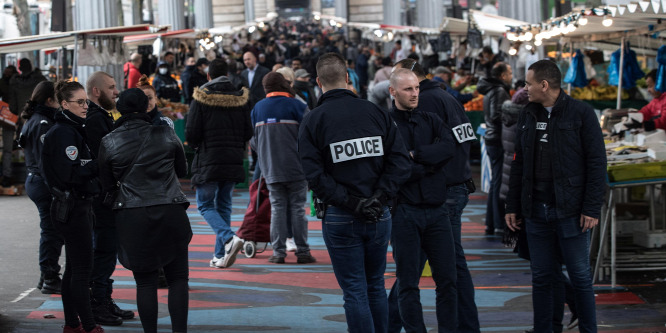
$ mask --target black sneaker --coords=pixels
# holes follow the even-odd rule
[[[577,327],[578,325],[578,318],[576,314],[573,314],[569,323],[567,326],[567,329],[570,330],[571,330]]]
[[[114,315],[123,319],[124,320],[133,319],[135,316],[134,312],[130,310],[124,310],[120,309],[113,299],[110,299],[107,301],[107,305],[110,312]]]
[[[123,324],[123,319],[118,316],[114,315],[109,309],[108,301],[106,302],[99,302],[92,300],[91,303],[92,312],[96,323],[101,325],[108,326],[119,326]]]
[[[36,287],[37,289],[41,290],[43,285],[44,279],[44,274],[42,273],[41,272],[40,277],[38,283]]]
[[[42,294],[61,294],[61,287],[62,281],[59,275],[60,274],[53,276],[49,277],[45,277],[43,283],[41,290]]]
[[[11,178],[7,177],[3,177],[2,181],[0,183],[1,186],[4,187],[11,187],[13,184],[13,182]]]
[[[308,255],[301,255],[297,256],[297,262],[298,264],[302,264],[315,263],[316,261],[316,259],[310,254],[306,254]]]
[[[279,264],[283,264],[285,263],[285,259],[284,257],[272,256],[267,260],[271,263]]]

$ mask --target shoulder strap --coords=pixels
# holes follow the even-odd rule
[[[130,163],[128,168],[125,169],[125,170],[118,181],[120,183],[122,183],[130,171],[132,170],[139,155],[152,133],[153,129],[153,128],[152,124],[149,131],[143,141],[137,152],[134,156],[134,157]]]

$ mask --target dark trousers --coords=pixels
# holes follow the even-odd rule
[[[111,276],[115,270],[117,259],[117,248],[118,244],[117,237],[114,212],[110,209],[103,206],[99,200],[95,200],[93,204],[93,210],[95,213],[95,222],[93,238],[94,252],[94,262],[90,284],[93,298],[98,301],[111,298],[113,288]]]
[[[393,217],[391,241],[396,268],[398,304],[401,319],[406,332],[426,332],[420,299],[419,284],[422,271],[423,252],[427,255],[436,286],[436,311],[438,332],[455,332],[457,324],[457,303],[455,250],[452,231],[446,206],[427,208],[403,204],[399,204]]]
[[[188,286],[189,269],[188,264],[188,254],[186,250],[185,252],[178,256],[172,261],[163,267],[169,290],[168,299],[168,308],[172,323],[172,332],[187,332],[188,305],[189,301]],[[133,272],[137,287],[137,305],[142,326],[145,333],[157,333],[158,309],[158,298],[157,294],[158,284],[158,270],[146,272]]]
[[[59,264],[59,260],[64,242],[64,238],[55,228],[51,220],[50,208],[52,197],[46,184],[41,176],[34,173],[29,173],[26,179],[25,188],[28,196],[35,204],[39,212],[40,222],[39,263],[41,273],[47,278],[51,278],[59,274],[61,267]]]
[[[491,167],[492,177],[490,187],[490,192],[488,193],[486,219],[486,230],[491,232],[495,229],[503,230],[505,225],[504,218],[504,205],[500,198],[500,191],[502,180],[503,152],[502,146],[486,145],[486,151],[491,163]]]
[[[54,221],[54,225],[64,238],[65,242],[66,258],[65,270],[62,281],[62,299],[65,316],[65,324],[71,327],[78,327],[80,322],[86,330],[93,330],[95,323],[90,304],[89,283],[93,260],[92,237],[93,214],[91,206],[91,200],[76,200],[66,223],[62,223]]]

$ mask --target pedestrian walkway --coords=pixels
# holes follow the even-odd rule
[[[315,264],[296,264],[296,256],[289,252],[285,264],[272,264],[267,261],[272,252],[270,248],[250,259],[240,253],[233,267],[225,269],[209,268],[209,262],[213,254],[214,234],[193,204],[188,210],[194,236],[190,245],[190,290],[189,332],[346,332],[342,293],[336,281],[321,234],[321,221],[309,217],[309,241],[312,253],[318,259]],[[531,280],[528,262],[517,257],[510,249],[503,247],[498,237],[484,237],[485,196],[477,193],[472,196],[463,216],[463,243],[476,288],[476,302],[478,306],[481,325],[484,332],[522,332],[531,327]],[[621,286],[612,291],[608,285],[596,285],[600,332],[666,332],[666,300],[662,294],[650,292],[664,287],[664,283],[646,281],[630,286]],[[22,318],[16,329],[2,332],[60,332],[64,321],[60,296],[49,296],[33,291],[30,297],[43,297],[43,302],[36,308],[14,307],[12,316]],[[136,310],[135,287],[131,272],[118,265],[114,277],[114,298],[121,308]],[[423,278],[421,295],[426,325],[436,332],[434,282],[429,278]],[[233,197],[232,226],[234,230],[240,226],[249,198],[247,190],[236,190]],[[170,332],[167,304],[167,290],[159,289],[160,332]],[[105,327],[106,332],[142,332],[139,320],[133,319],[118,327]],[[389,252],[386,279],[387,289],[393,284],[395,267]],[[192,203],[196,202],[188,184],[182,184]],[[56,319],[45,319],[46,315],[53,315]],[[570,316],[567,309],[565,316],[566,323]]]

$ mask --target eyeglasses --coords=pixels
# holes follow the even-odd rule
[[[84,105],[89,105],[89,101],[86,99],[79,99],[77,100],[67,100],[67,102],[72,103],[77,103],[79,107],[84,107]]]

